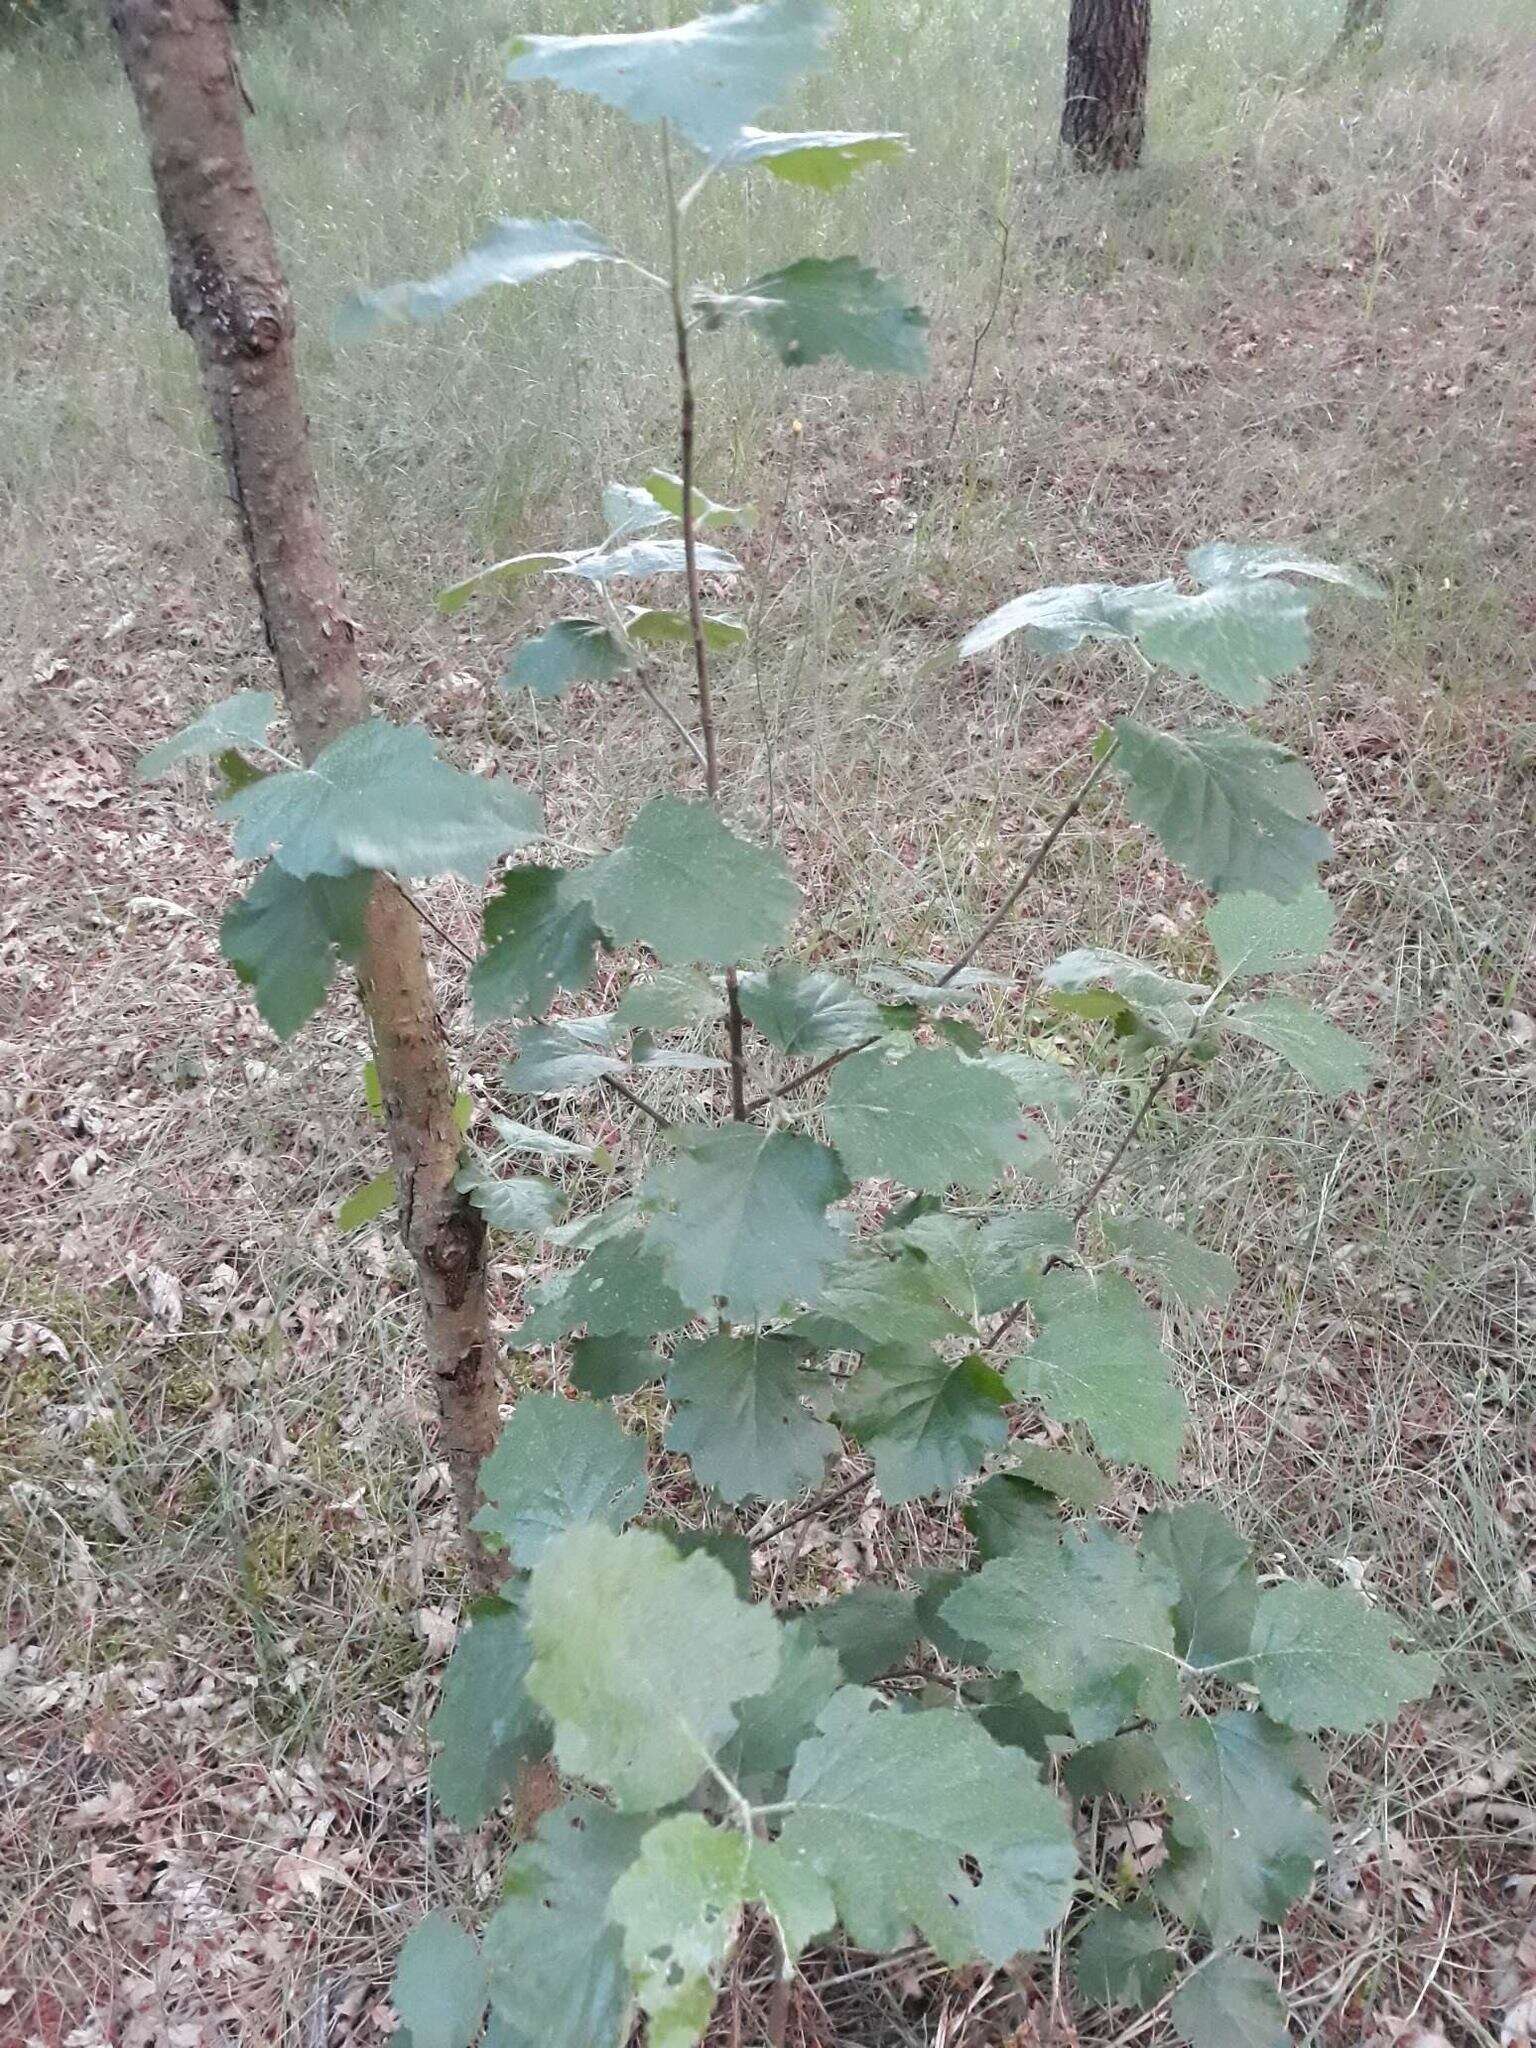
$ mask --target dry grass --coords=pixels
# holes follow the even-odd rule
[[[1529,46],[1450,35],[1410,6],[1403,55],[1374,80],[1298,86],[1320,11],[1230,8],[1218,37],[1196,9],[1168,9],[1157,160],[1135,181],[1092,189],[1061,177],[1038,146],[1054,80],[1027,28],[992,73],[986,10],[955,1],[914,17],[894,52],[858,5],[848,110],[912,121],[918,159],[845,233],[908,272],[938,314],[936,378],[921,392],[818,378],[792,388],[731,354],[711,379],[712,484],[761,499],[762,655],[726,684],[730,779],[759,792],[772,754],[775,829],[814,897],[829,953],[941,953],[975,925],[1122,686],[1112,660],[957,672],[951,646],[965,622],[1029,581],[1156,575],[1197,538],[1309,534],[1390,574],[1386,613],[1329,615],[1312,675],[1267,720],[1312,759],[1327,793],[1342,937],[1326,989],[1332,1011],[1386,1054],[1385,1080],[1347,1113],[1235,1060],[1169,1104],[1130,1181],[1234,1254],[1246,1280],[1233,1316],[1170,1329],[1199,1421],[1187,1475],[1229,1506],[1272,1568],[1360,1578],[1443,1651],[1450,1680],[1424,1712],[1340,1759],[1338,1862],[1274,1951],[1311,2041],[1488,2043],[1536,1976],[1530,1360],[1536,987],[1532,966],[1536,145]],[[378,1231],[338,1242],[334,1203],[381,1162],[361,1097],[362,1034],[344,997],[292,1047],[276,1049],[217,958],[215,923],[236,876],[195,790],[135,791],[132,759],[204,701],[267,676],[161,279],[127,106],[92,56],[0,60],[5,303],[19,340],[0,376],[0,635],[7,679],[4,1131],[0,1539],[6,1564],[0,2041],[192,2048],[377,2039],[388,1954],[425,1895],[488,1896],[500,1848],[432,1824],[422,1740],[459,1591],[400,1255]],[[628,368],[642,331],[633,302],[584,284],[347,360],[309,343],[315,419],[381,700],[431,723],[463,760],[541,784],[565,840],[606,843],[654,784],[689,771],[643,704],[579,698],[537,727],[487,687],[520,614],[436,624],[425,593],[485,549],[580,530],[593,480],[667,455],[664,374]],[[410,268],[502,206],[583,208],[639,237],[646,198],[619,130],[528,103],[508,123],[467,70],[472,28],[357,12],[282,26],[254,43],[249,66],[295,279],[316,317],[355,276]],[[1157,2028],[1072,2013],[1050,1962],[1020,1980],[957,1980],[912,1957],[823,1959],[796,2016],[804,2043],[1154,2042]],[[1066,843],[1026,920],[990,961],[1014,973],[995,1022],[1017,1039],[1038,967],[1083,937],[1182,957],[1200,907],[1109,807]],[[905,1573],[944,1554],[944,1521],[854,1504],[800,1532],[777,1583],[832,1586],[869,1561]],[[707,230],[721,271],[813,220],[788,200]],[[996,209],[1014,238],[1001,313],[963,406],[973,334],[993,289]],[[494,1045],[470,1053],[459,963],[437,962],[479,1099],[494,1087]],[[738,1991],[748,2041],[767,1959],[747,1954]],[[445,887],[433,910],[464,941],[474,906]],[[956,128],[983,139],[940,189]],[[512,1318],[523,1274],[503,1266],[500,1309]],[[1073,1134],[1086,1161],[1114,1106]],[[1023,129],[999,110],[1025,79]]]

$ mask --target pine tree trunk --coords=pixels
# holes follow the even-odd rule
[[[1144,137],[1152,0],[1071,0],[1061,140],[1083,170],[1127,170],[1139,163]]]
[[[195,347],[287,710],[305,759],[370,713],[329,534],[322,515],[294,368],[294,312],[242,130],[243,93],[231,46],[232,0],[110,0],[109,13],[141,119],[168,256],[171,309]],[[460,1145],[453,1114],[455,1089],[415,911],[392,883],[380,876],[371,895],[359,979],[373,1042],[400,1202],[400,1224],[418,1273],[427,1350],[438,1393],[444,1443],[462,1528],[478,1578],[489,1581],[489,1563],[468,1526],[478,1501],[477,1472],[498,1428],[497,1390],[486,1291],[484,1222],[453,1187]]]

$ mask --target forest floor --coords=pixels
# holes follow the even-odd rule
[[[870,959],[937,954],[1002,895],[1005,848],[1029,842],[1125,681],[1113,659],[956,668],[953,643],[982,611],[1031,583],[1161,575],[1202,538],[1311,538],[1384,574],[1388,606],[1327,612],[1313,669],[1265,714],[1265,729],[1307,756],[1325,792],[1340,926],[1328,1006],[1382,1054],[1381,1081],[1344,1109],[1217,1067],[1169,1105],[1128,1174],[1241,1267],[1231,1311],[1169,1324],[1197,1427],[1186,1465],[1277,1565],[1350,1581],[1407,1616],[1447,1671],[1431,1702],[1338,1760],[1335,1856],[1313,1900],[1270,1945],[1308,2039],[1335,2048],[1507,2048],[1536,2034],[1536,1513],[1531,1402],[1536,1174],[1536,71],[1529,49],[1452,44],[1378,78],[1275,89],[1219,146],[1088,192],[1022,156],[1001,196],[1011,249],[993,325],[997,240],[969,216],[924,389],[839,382],[714,395],[711,488],[763,506],[748,549],[763,651],[724,686],[726,779],[757,791],[772,755],[774,829],[839,950]],[[356,1006],[338,989],[314,1028],[279,1048],[217,956],[217,922],[238,878],[198,780],[136,788],[134,758],[216,696],[270,682],[249,591],[163,302],[144,194],[38,141],[11,177],[22,224],[1,275],[20,348],[5,374],[0,559],[5,893],[0,933],[0,1547],[9,1639],[0,1652],[0,2043],[6,2048],[326,2048],[384,2038],[390,1956],[424,1897],[489,1897],[505,1843],[433,1819],[423,1737],[463,1592],[404,1261],[385,1224],[340,1236],[336,1203],[381,1167]],[[459,760],[538,786],[566,838],[598,844],[687,759],[642,704],[577,695],[536,726],[490,684],[526,613],[444,624],[426,601],[440,572],[559,533],[596,482],[666,456],[664,413],[642,379],[591,396],[588,437],[539,493],[506,481],[516,441],[476,452],[484,414],[445,398],[419,469],[405,430],[316,359],[316,423],[347,546],[370,680],[384,705],[425,719]],[[796,2046],[1162,2043],[1157,2024],[1076,2012],[1050,1955],[1014,1979],[943,1972],[917,1953],[816,1958],[792,2025]],[[1069,943],[1129,944],[1179,967],[1201,907],[1110,807],[1062,845],[1023,921],[992,943],[1000,1033],[1023,1033],[1040,967]],[[867,1558],[900,1577],[946,1542],[944,1518],[859,1495],[797,1532],[797,1571],[835,1589]],[[63,283],[26,243],[49,180],[107,272]],[[460,957],[433,949],[477,1113],[494,1099],[496,1044],[470,1045]],[[99,62],[92,105],[120,165],[137,145]],[[427,893],[443,931],[472,948],[474,905],[450,883]],[[578,395],[608,369],[535,337]],[[726,2023],[761,2038],[750,1956]],[[132,205],[133,280],[110,275],[118,208]],[[283,115],[278,56],[257,52],[255,98]],[[511,1324],[530,1268],[501,1264],[496,1313]],[[424,398],[401,342],[380,360]],[[1155,1852],[1156,1821],[1126,1829],[1131,1854]],[[456,524],[431,494],[458,485]]]

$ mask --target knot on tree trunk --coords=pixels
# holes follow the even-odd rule
[[[207,241],[195,238],[170,273],[172,309],[178,324],[223,362],[258,359],[272,355],[291,334],[293,319],[286,292],[231,276]]]
[[[446,1307],[454,1311],[462,1306],[472,1285],[477,1281],[483,1270],[486,1227],[483,1218],[465,1202],[461,1201],[436,1224],[422,1249],[421,1256],[441,1286]]]

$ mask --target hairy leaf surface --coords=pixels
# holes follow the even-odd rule
[[[883,1346],[915,1346],[969,1333],[969,1327],[944,1298],[929,1266],[913,1258],[888,1258],[859,1249],[831,1271],[820,1293],[818,1310],[794,1322],[793,1333],[825,1348],[864,1351]]]
[[[253,988],[259,1014],[279,1038],[289,1038],[321,1007],[337,960],[356,961],[364,943],[364,917],[375,876],[360,869],[335,877],[318,874],[301,880],[273,861],[262,870],[247,893],[226,912],[220,926],[220,947],[242,982]]]
[[[1091,1283],[1071,1274],[1054,1276],[1042,1287],[1036,1306],[1043,1326],[1032,1350],[1011,1362],[1006,1371],[1011,1388],[1038,1401],[1055,1421],[1084,1421],[1103,1456],[1144,1465],[1163,1477],[1171,1477],[1177,1465],[1185,1414],[1184,1402],[1170,1379],[1157,1324],[1123,1276],[1109,1272]]]
[[[544,1393],[522,1394],[495,1447],[480,1468],[480,1486],[487,1503],[475,1517],[473,1527],[502,1541],[515,1565],[535,1566],[555,1538],[574,1526],[600,1523],[616,1530],[644,1507],[646,1447],[643,1437],[626,1435],[610,1408]]]
[[[515,1346],[552,1343],[584,1322],[590,1337],[651,1336],[680,1327],[689,1320],[689,1312],[670,1283],[661,1251],[638,1232],[626,1230],[600,1242],[581,1265],[540,1293],[523,1325],[511,1334]]]
[[[1077,1008],[1073,999],[1106,988],[1118,998],[1124,1014],[1164,1045],[1177,1043],[1188,1037],[1195,1023],[1195,1007],[1209,992],[1199,985],[1182,982],[1124,954],[1105,948],[1080,948],[1061,956],[1044,971],[1041,982],[1061,1008]],[[1085,1014],[1106,1014],[1097,1004]]]
[[[615,944],[642,943],[667,961],[725,966],[754,957],[785,940],[800,906],[801,894],[780,854],[753,847],[730,832],[709,804],[665,796],[654,799],[638,815],[621,845],[585,871],[584,883],[597,920]]]
[[[433,1912],[417,1923],[405,1940],[390,1987],[390,2001],[408,2033],[412,2048],[470,2048],[478,2036],[487,2000],[487,1974],[477,1940],[445,1912]]]
[[[834,259],[806,258],[746,283],[738,295],[748,320],[789,367],[805,367],[834,356],[859,370],[925,376],[929,367],[926,316],[909,301],[900,283],[847,256]]]
[[[623,261],[616,249],[583,221],[504,217],[457,262],[430,279],[402,281],[380,289],[359,291],[342,302],[333,321],[333,338],[343,344],[367,339],[384,326],[434,320],[495,285],[519,286],[580,264]]]
[[[616,34],[518,35],[507,49],[506,77],[513,83],[538,79],[593,96],[642,124],[666,121],[709,156],[725,152],[757,114],[780,99],[796,78],[817,66],[836,19],[826,0],[759,0],[754,4],[699,15],[674,27]]]
[[[1191,2048],[1291,2048],[1292,2039],[1272,1975],[1247,1955],[1216,1955],[1204,1963],[1175,1994],[1170,2010],[1170,2020],[1179,2038]]]
[[[1005,1075],[945,1047],[911,1049],[892,1059],[879,1047],[852,1056],[836,1069],[827,1100],[828,1129],[848,1171],[856,1177],[889,1178],[911,1188],[939,1192],[953,1184],[979,1189],[991,1187],[1009,1167],[1023,1164],[1025,1155],[1014,1091]]]
[[[899,1664],[920,1634],[913,1594],[871,1582],[860,1585],[822,1606],[807,1610],[806,1621],[819,1640],[833,1651],[849,1684],[867,1685]]]
[[[1191,1310],[1225,1305],[1237,1285],[1236,1264],[1224,1254],[1203,1248],[1191,1237],[1148,1215],[1132,1215],[1106,1218],[1102,1225],[1108,1247],[1152,1279],[1166,1300]]]
[[[624,1072],[627,1063],[614,1048],[612,1020],[577,1018],[546,1026],[531,1026],[518,1032],[518,1058],[502,1069],[505,1082],[512,1093],[531,1095],[561,1095],[585,1090],[607,1076]]]
[[[785,966],[741,977],[740,998],[744,1016],[784,1053],[795,1057],[857,1047],[881,1033],[879,1005],[830,973]]]
[[[548,1726],[523,1687],[532,1653],[519,1610],[507,1601],[493,1596],[471,1604],[443,1680],[441,1698],[428,1726],[428,1735],[442,1746],[432,1761],[432,1786],[438,1804],[448,1817],[466,1828],[478,1825],[515,1786],[520,1765],[548,1751]]]
[[[1437,1680],[1439,1667],[1428,1654],[1403,1654],[1392,1646],[1405,1630],[1389,1611],[1374,1608],[1353,1590],[1287,1582],[1261,1592],[1252,1640],[1252,1675],[1267,1713],[1289,1726],[1310,1733],[1326,1727],[1357,1734],[1391,1719],[1402,1705],[1425,1696]]]
[[[1021,1950],[1037,1948],[1068,1906],[1077,1859],[1064,1812],[1022,1754],[999,1747],[972,1718],[952,1711],[901,1713],[870,1693],[850,1688],[833,1697],[796,1759],[787,1794],[792,1806],[780,1839],[786,1854],[806,1860],[829,1885],[844,1925],[857,1945],[875,1949],[895,1947],[913,1924],[939,1955],[953,1966],[980,1957],[999,1965]]]
[[[500,856],[540,831],[538,809],[525,793],[457,769],[438,758],[427,731],[374,719],[353,727],[323,749],[309,768],[270,775],[225,799],[219,809],[235,820],[234,851],[243,860],[274,854],[289,875],[347,876],[356,868],[375,868],[412,877],[454,872],[477,885]]]
[[[1258,1597],[1252,1550],[1210,1503],[1194,1501],[1155,1511],[1142,1525],[1142,1550],[1173,1573],[1179,1588],[1174,1614],[1175,1638],[1179,1656],[1197,1669],[1236,1665],[1248,1655]]]
[[[598,1526],[572,1529],[552,1543],[531,1577],[526,1608],[535,1655],[527,1686],[555,1723],[557,1757],[563,1770],[608,1788],[622,1811],[658,1808],[686,1797],[736,1729],[735,1702],[765,1692],[778,1673],[778,1624],[769,1610],[739,1601],[725,1567],[700,1551],[684,1559],[659,1535],[634,1528],[618,1536]]]
[[[882,1495],[893,1505],[954,1486],[977,1471],[986,1452],[1006,1442],[1008,1388],[1002,1377],[975,1356],[953,1365],[931,1352],[874,1352],[839,1395],[838,1413],[848,1430],[872,1456]]]
[[[837,1913],[826,1887],[809,1864],[786,1857],[773,1843],[754,1839],[735,1828],[716,1827],[699,1814],[685,1814],[662,1820],[646,1834],[638,1857],[614,1887],[611,1912],[623,1931],[625,1952],[647,2020],[650,2048],[692,2048],[703,2036],[715,1999],[715,1981],[733,1940],[741,1908],[750,1901],[762,1899],[786,1934],[788,1955],[795,1956],[810,1938],[831,1928]]]
[[[604,1401],[629,1394],[664,1374],[664,1362],[650,1343],[641,1338],[625,1335],[583,1338],[570,1346],[572,1383],[581,1393]]]
[[[904,1225],[895,1239],[926,1263],[934,1284],[958,1313],[974,1323],[987,1316],[1013,1307],[1033,1290],[1052,1254],[1071,1252],[1073,1235],[1069,1220],[1058,1211],[1043,1208],[997,1216],[977,1225],[947,1212],[929,1212]]]
[[[511,654],[499,680],[508,690],[527,689],[540,699],[558,699],[573,683],[587,681],[612,681],[632,667],[632,655],[611,628],[600,621],[567,616],[553,621],[544,631],[524,642]]]
[[[1113,766],[1128,783],[1131,815],[1156,833],[1173,859],[1216,892],[1251,891],[1289,902],[1316,885],[1316,868],[1333,851],[1330,837],[1310,821],[1322,797],[1308,770],[1288,751],[1244,733],[1224,730],[1160,734],[1126,717],[1113,723],[1119,744]]]
[[[841,1447],[837,1432],[811,1414],[802,1401],[798,1348],[780,1341],[719,1334],[701,1342],[679,1345],[667,1377],[667,1391],[678,1408],[667,1433],[667,1448],[689,1455],[699,1481],[731,1504],[748,1499],[782,1500],[821,1481],[827,1459]]]
[[[664,1251],[677,1292],[693,1307],[705,1311],[720,1301],[734,1321],[755,1322],[794,1302],[815,1300],[825,1273],[842,1255],[845,1241],[826,1213],[829,1204],[848,1194],[848,1183],[834,1152],[803,1135],[738,1123],[683,1135],[678,1155],[651,1173],[644,1185],[649,1198],[664,1205],[650,1222],[651,1239]]]
[[[1304,889],[1290,902],[1283,903],[1261,894],[1240,891],[1223,895],[1206,913],[1205,924],[1225,976],[1249,976],[1297,970],[1314,964],[1323,954],[1336,924],[1336,913],[1325,891],[1315,886]]]
[[[193,722],[147,751],[138,762],[135,775],[140,783],[151,782],[185,759],[216,757],[228,748],[265,747],[267,732],[279,715],[278,698],[271,692],[245,690],[205,709]]]
[[[1338,1028],[1316,1011],[1288,996],[1270,996],[1235,1006],[1226,1013],[1227,1024],[1234,1031],[1277,1052],[1313,1089],[1332,1100],[1367,1087],[1377,1064],[1373,1051]]]
[[[494,2021],[500,2023],[507,2048],[614,2048],[627,2037],[632,1995],[620,1929],[611,1916],[613,1888],[638,1855],[648,1820],[620,1814],[590,1798],[578,1797],[542,1817],[535,1840],[518,1845],[507,1866],[502,1901],[486,1927],[485,1946]]]
[[[1014,1672],[1033,1696],[1068,1716],[1078,1737],[1090,1742],[1113,1735],[1122,1722],[1143,1716],[1157,1721],[1177,1714],[1179,1693],[1171,1614],[1176,1589],[1171,1576],[1098,1526],[1091,1525],[1081,1533],[1044,1528],[1018,1531],[1012,1549],[984,1565],[945,1600],[942,1615],[965,1639],[984,1645],[995,1668]]]
[[[1177,1720],[1155,1731],[1154,1739],[1168,1767],[1177,1795],[1170,1803],[1170,1856],[1154,1878],[1157,1895],[1180,1919],[1204,1933],[1217,1946],[1257,1933],[1263,1922],[1279,1922],[1311,1883],[1314,1866],[1329,1853],[1329,1826],[1304,1792],[1304,1744],[1257,1713],[1225,1712],[1208,1718]]]
[[[483,1026],[504,1017],[540,1014],[558,989],[582,989],[590,978],[601,937],[585,898],[564,869],[532,865],[510,869],[484,907],[483,928],[487,951],[475,962],[470,981],[477,1025]]]
[[[1161,1998],[1177,1967],[1177,1958],[1166,1944],[1162,1926],[1155,1912],[1139,1905],[1123,1907],[1100,1906],[1084,1922],[1071,1952],[1074,1977],[1080,1994],[1089,2004],[1099,2007],[1131,2006],[1142,2011]]]
[[[468,1195],[470,1201],[491,1227],[510,1233],[542,1235],[563,1215],[567,1200],[558,1185],[530,1176],[499,1177],[476,1155],[461,1166],[454,1180],[455,1189]]]

